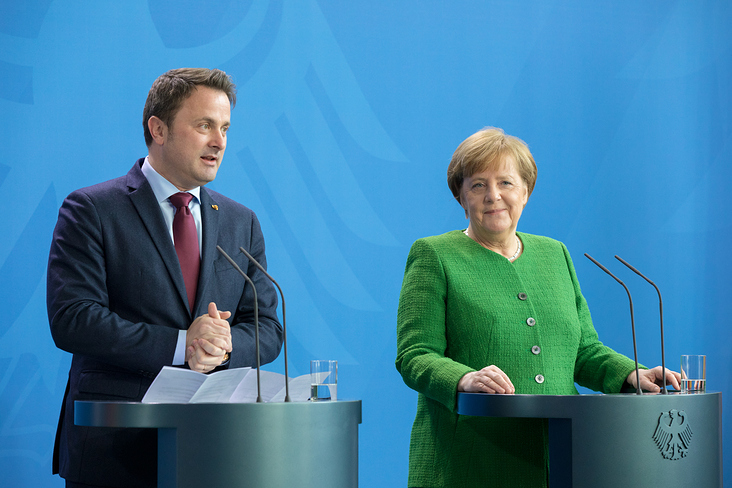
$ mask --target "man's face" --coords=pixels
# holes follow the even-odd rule
[[[156,171],[182,191],[186,191],[214,180],[223,157],[227,141],[226,134],[230,124],[230,102],[225,92],[199,85],[196,90],[184,101],[168,127],[161,123],[160,136],[155,138],[154,144],[159,144],[160,150],[156,153],[156,157],[151,156],[151,163]]]

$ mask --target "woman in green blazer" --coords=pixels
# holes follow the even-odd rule
[[[626,382],[635,388],[634,362],[600,343],[566,246],[554,239],[516,232],[518,221],[533,189],[538,171],[526,144],[496,128],[486,128],[469,137],[456,150],[448,169],[448,185],[470,221],[467,229],[417,240],[409,253],[399,303],[396,366],[408,386],[419,392],[417,413],[411,435],[410,450],[409,487],[546,487],[548,478],[547,426],[545,420],[467,417],[455,413],[458,391],[504,394],[577,394],[575,383],[606,393],[619,392]],[[650,391],[660,391],[661,367],[642,371],[641,388]],[[667,382],[679,389],[678,373],[667,371]]]

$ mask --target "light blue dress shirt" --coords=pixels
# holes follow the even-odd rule
[[[159,205],[167,226],[171,240],[174,242],[173,229],[173,222],[176,209],[170,201],[168,197],[181,191],[156,171],[150,164],[147,157],[146,158],[141,169],[151,186]],[[202,228],[200,198],[200,186],[188,191],[194,197],[189,204],[189,208],[194,219],[197,231],[199,244],[199,251],[202,247]],[[181,365],[185,363],[185,351],[187,330],[180,330],[172,364],[175,365]]]

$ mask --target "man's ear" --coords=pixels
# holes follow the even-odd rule
[[[154,143],[159,145],[163,145],[167,137],[168,130],[167,126],[161,119],[156,116],[151,116],[148,120],[148,129],[152,137]]]

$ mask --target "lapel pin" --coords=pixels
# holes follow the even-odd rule
[[[218,205],[211,205],[211,206],[214,210],[218,211]]]

